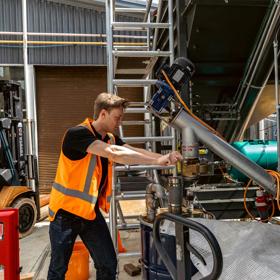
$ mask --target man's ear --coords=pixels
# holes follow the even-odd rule
[[[107,110],[103,109],[100,111],[99,117],[101,117],[103,119],[106,115],[108,113]]]

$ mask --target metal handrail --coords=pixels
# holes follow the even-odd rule
[[[223,263],[222,253],[219,245],[214,235],[208,228],[201,224],[192,220],[185,218],[181,216],[170,213],[164,213],[157,216],[154,223],[153,230],[153,237],[155,246],[163,262],[167,268],[173,280],[180,280],[177,275],[177,270],[167,252],[162,245],[160,237],[160,225],[161,221],[165,220],[169,220],[175,223],[178,223],[183,225],[187,228],[194,230],[200,233],[206,240],[210,246],[213,256],[213,268],[210,274],[202,278],[201,280],[216,280],[220,275],[222,271]],[[191,245],[187,243],[187,249],[190,250]],[[197,258],[203,259],[202,255],[198,255]],[[199,253],[193,248],[196,251],[195,256]]]

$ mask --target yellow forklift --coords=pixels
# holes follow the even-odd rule
[[[0,209],[11,207],[19,209],[19,228],[20,238],[28,235],[32,230],[35,223],[39,218],[40,214],[38,179],[38,172],[31,172],[28,170],[36,170],[36,166],[35,158],[28,162],[25,151],[25,131],[23,119],[23,107],[22,90],[19,83],[12,81],[0,81]],[[35,179],[35,187],[28,187],[27,184],[30,178]],[[32,165],[31,167],[27,165]]]

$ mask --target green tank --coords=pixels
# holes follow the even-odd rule
[[[248,158],[259,165],[265,169],[276,170],[277,168],[277,141],[269,140],[248,140],[250,141],[245,141],[233,142],[231,145]],[[229,175],[233,178],[239,181],[244,182],[248,182],[248,177],[233,167],[231,167],[229,171]]]

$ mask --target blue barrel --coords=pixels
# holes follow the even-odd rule
[[[142,217],[140,217],[141,237],[142,264],[142,279],[149,280],[173,280],[164,264],[160,258],[158,253],[154,245],[153,238],[153,224],[148,222]],[[163,246],[167,252],[173,263],[176,267],[176,245],[175,236],[162,233],[160,235]],[[196,268],[192,265],[193,274],[197,272]]]
[[[252,140],[248,141],[241,141],[230,144],[236,149],[243,154],[248,158],[256,163],[265,169],[276,170],[278,161],[277,156],[277,141],[267,140],[266,141],[260,140]],[[232,167],[229,171],[230,176],[239,181],[243,182],[247,182],[249,179],[247,176],[240,172],[236,168]]]

